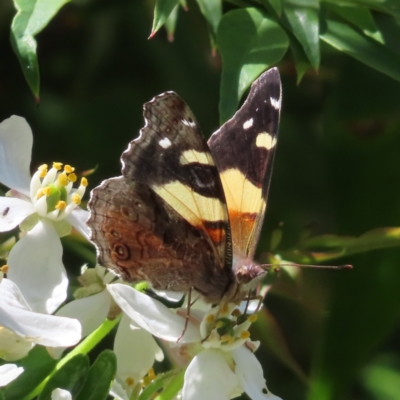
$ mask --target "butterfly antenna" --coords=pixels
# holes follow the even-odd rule
[[[308,264],[286,263],[278,263],[276,264],[262,264],[261,267],[265,269],[269,269],[274,268],[274,270],[278,272],[279,271],[279,267],[284,267],[288,266],[302,268],[309,268],[326,269],[345,270],[349,270],[353,268],[353,266],[349,264],[341,265],[335,265],[337,266],[331,265],[314,265]]]

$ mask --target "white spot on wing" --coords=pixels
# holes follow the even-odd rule
[[[171,141],[167,138],[165,138],[163,139],[158,142],[161,147],[165,149],[169,148],[172,144]]]
[[[272,97],[270,97],[270,101],[272,106],[273,107],[277,110],[279,110],[281,107],[281,99],[275,99]]]
[[[248,129],[252,127],[253,126],[253,122],[254,122],[253,118],[248,119],[250,120],[245,121],[243,125],[243,129],[247,130]]]
[[[258,147],[262,147],[268,150],[272,149],[276,144],[277,143],[277,139],[276,137],[272,137],[269,133],[265,132],[261,132],[263,133],[259,133],[256,139],[256,146]]]
[[[189,121],[185,119],[182,119],[181,122],[186,126],[193,128],[196,126],[196,123],[192,121]]]

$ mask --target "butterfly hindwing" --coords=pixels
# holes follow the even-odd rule
[[[186,292],[193,287],[211,302],[218,302],[225,292],[231,278],[230,269],[221,269],[216,260],[212,247],[202,232],[194,227],[146,185],[124,177],[110,178],[93,190],[89,204],[91,212],[88,224],[92,232],[92,239],[98,249],[98,263],[114,271],[128,281],[139,281],[144,280],[150,282],[155,289]]]
[[[184,101],[173,92],[165,92],[144,105],[144,116],[146,123],[138,139],[131,142],[129,148],[122,156],[123,168],[122,172],[125,177],[136,180],[148,186],[188,222],[196,228],[202,231],[214,250],[217,264],[224,268],[231,264],[231,259],[228,215],[222,186],[217,169],[206,142],[191,111]]]
[[[231,227],[233,250],[238,252],[245,256],[253,257],[257,244],[264,217],[277,139],[281,102],[281,86],[279,73],[277,68],[272,68],[261,75],[252,85],[247,99],[235,115],[210,137],[208,144],[219,171],[225,194]]]

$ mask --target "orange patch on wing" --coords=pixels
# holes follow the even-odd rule
[[[231,228],[232,236],[232,243],[234,249],[239,249],[244,252],[248,247],[249,243],[248,243],[251,239],[252,235],[257,219],[258,213],[245,213],[235,210],[229,210],[229,216]]]
[[[205,228],[207,233],[215,244],[219,244],[224,243],[225,239],[225,230],[220,228],[209,228],[207,227]]]

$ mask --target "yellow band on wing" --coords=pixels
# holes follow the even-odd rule
[[[185,150],[180,157],[180,164],[184,165],[192,163],[198,163],[206,165],[210,165],[215,166],[214,161],[210,153],[208,152],[201,152],[194,150]]]

